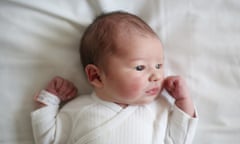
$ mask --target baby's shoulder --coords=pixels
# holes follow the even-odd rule
[[[61,111],[83,111],[81,110],[85,109],[85,107],[88,107],[94,104],[96,102],[92,99],[91,94],[84,94],[86,95],[82,95],[78,96],[74,99],[69,102],[62,107]]]

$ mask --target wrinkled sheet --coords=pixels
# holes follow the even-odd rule
[[[49,80],[56,75],[61,76],[74,82],[79,89],[79,94],[91,92],[91,88],[87,83],[81,68],[78,50],[81,36],[85,28],[93,19],[97,15],[101,13],[116,10],[123,10],[136,14],[145,20],[158,34],[164,45],[166,75],[181,75],[186,79],[200,118],[194,141],[194,144],[238,144],[240,140],[240,36],[240,1],[234,0],[223,0],[215,1],[203,0],[199,1],[195,0],[160,0],[156,1],[136,0],[116,0],[114,1],[102,0],[97,1],[93,0],[43,0],[39,1],[21,0],[12,1],[8,0],[0,0],[0,113],[1,117],[0,122],[0,143],[7,144],[34,144],[31,127],[30,112],[34,110],[33,96],[46,85]]]

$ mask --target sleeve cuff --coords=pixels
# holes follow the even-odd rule
[[[172,115],[172,119],[176,124],[181,125],[186,125],[191,121],[197,121],[198,119],[198,114],[196,110],[196,108],[194,108],[195,110],[195,117],[193,117],[189,115],[183,111],[175,105],[173,107]]]
[[[171,114],[170,125],[170,133],[171,137],[173,137],[177,139],[177,141],[184,143],[189,144],[192,142],[195,132],[197,125],[198,119],[198,115],[195,107],[195,117],[192,117],[184,112],[175,105],[173,106],[173,110]]]
[[[46,105],[58,105],[60,104],[60,100],[57,96],[53,94],[48,92],[49,91],[43,90],[36,96],[35,100],[36,98],[36,102],[37,101]]]

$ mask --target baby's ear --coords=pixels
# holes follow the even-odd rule
[[[103,85],[102,81],[100,77],[100,71],[101,73],[100,69],[96,66],[92,64],[88,64],[85,68],[85,70],[88,80],[94,87],[101,88]]]

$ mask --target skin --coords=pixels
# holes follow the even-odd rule
[[[92,84],[97,96],[102,99],[108,101],[113,102],[123,107],[127,107],[129,105],[140,105],[147,104],[153,101],[164,88],[166,89],[175,100],[175,104],[184,112],[193,117],[195,116],[194,107],[185,82],[181,76],[170,76],[164,79],[163,52],[163,48],[159,39],[152,36],[136,36],[136,35],[126,39],[122,38],[119,42],[119,46],[117,49],[116,53],[107,56],[104,69],[95,65],[90,64],[86,66],[85,71],[89,81]],[[77,93],[76,87],[70,82],[60,77],[56,77],[51,80],[45,90],[56,95],[63,102],[69,101],[75,97]],[[45,106],[41,104],[40,107]]]
[[[98,97],[104,100],[116,103],[123,107],[130,105],[141,105],[146,104],[152,102],[156,98],[163,88],[167,90],[175,100],[175,104],[183,111],[191,116],[194,116],[194,107],[192,101],[188,92],[186,84],[184,80],[179,76],[170,76],[164,79],[163,62],[163,50],[162,45],[159,39],[155,37],[151,36],[137,36],[135,35],[131,37],[126,39],[122,38],[119,42],[119,46],[116,53],[112,54],[106,58],[105,65],[106,63],[106,68],[102,69],[102,68],[91,64],[87,66],[85,70],[87,74],[89,82],[93,85],[95,91]]]

